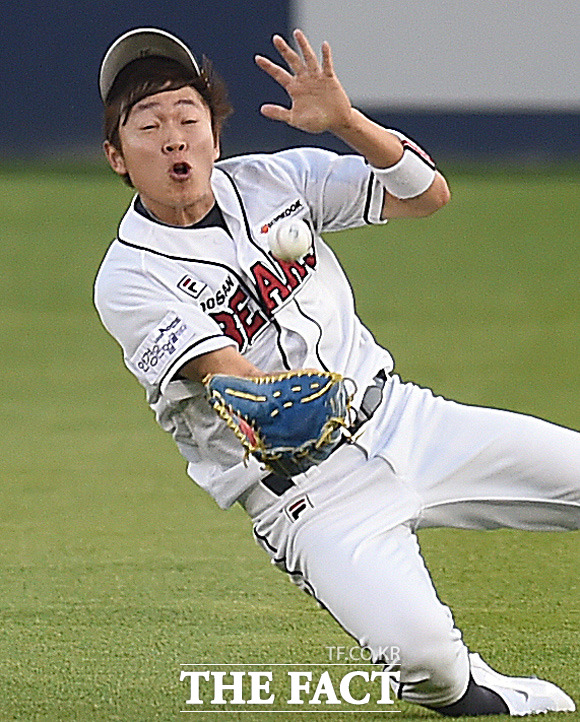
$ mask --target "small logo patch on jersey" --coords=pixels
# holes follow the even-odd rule
[[[285,507],[285,512],[291,521],[296,522],[303,512],[309,508],[313,508],[313,505],[307,494],[305,494],[294,500]]]
[[[194,298],[197,299],[201,294],[206,287],[206,285],[201,282],[194,279],[191,276],[187,275],[180,279],[178,284],[178,288]]]
[[[177,353],[190,341],[191,335],[188,331],[188,326],[175,312],[169,312],[149,334],[139,347],[131,359],[131,364],[152,384],[156,383],[166,370]]]
[[[272,219],[268,221],[261,226],[260,231],[263,234],[268,233],[271,227],[277,222],[291,215],[296,212],[300,208],[302,208],[302,201],[298,199],[279,213]]]

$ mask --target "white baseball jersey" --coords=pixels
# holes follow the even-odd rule
[[[96,283],[96,304],[105,326],[121,344],[127,366],[143,385],[161,426],[172,434],[188,463],[189,474],[225,508],[238,499],[252,519],[255,538],[278,566],[288,572],[297,585],[314,596],[359,644],[371,650],[373,662],[391,662],[385,650],[396,649],[400,675],[397,693],[408,701],[434,707],[454,704],[465,695],[470,676],[470,656],[449,609],[439,601],[412,530],[424,526],[454,526],[462,528],[576,529],[580,524],[580,434],[544,421],[499,410],[457,404],[389,374],[379,402],[355,443],[341,446],[323,463],[297,475],[283,493],[257,482],[268,473],[251,457],[245,467],[241,445],[205,400],[202,384],[175,378],[180,366],[193,357],[231,344],[264,372],[307,367],[336,370],[356,382],[355,407],[379,370],[392,371],[392,359],[356,317],[351,288],[335,256],[319,234],[380,221],[384,193],[361,158],[305,148],[267,155],[251,155],[218,163],[211,182],[226,225],[197,224],[194,228],[169,227],[148,216],[135,200],[120,225],[119,234],[104,259]],[[297,262],[278,262],[268,250],[268,234],[286,217],[304,218],[314,232],[313,250]]]
[[[147,398],[161,426],[173,435],[181,452],[188,461],[188,474],[225,509],[266,473],[253,458],[245,466],[241,445],[205,401],[202,384],[174,378],[180,367],[194,357],[232,344],[255,366],[266,372],[309,367],[336,371],[356,381],[355,403],[379,369],[391,370],[393,363],[389,353],[378,345],[356,315],[351,287],[338,261],[319,234],[380,222],[384,193],[363,158],[315,149],[294,149],[273,154],[241,156],[218,163],[212,175],[212,188],[229,232],[221,227],[173,227],[138,212],[137,197],[120,223],[118,238],[111,244],[96,278],[95,303],[104,325],[121,345],[126,365],[146,389]],[[291,217],[304,219],[313,230],[312,251],[296,262],[277,261],[269,251],[268,238],[280,220]]]

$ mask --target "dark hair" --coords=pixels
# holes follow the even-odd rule
[[[126,123],[131,110],[135,105],[148,96],[164,91],[176,90],[189,86],[197,90],[209,108],[214,139],[219,140],[225,120],[234,111],[229,101],[226,84],[214,70],[211,61],[204,55],[200,75],[195,74],[176,61],[158,56],[150,56],[134,60],[122,69],[115,79],[106,99],[104,113],[104,136],[117,150],[121,151],[119,128]],[[133,186],[128,173],[123,178],[127,184]]]

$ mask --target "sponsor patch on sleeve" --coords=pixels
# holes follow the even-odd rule
[[[131,363],[136,369],[149,383],[154,384],[159,380],[173,359],[187,344],[191,340],[187,325],[175,312],[169,312],[147,337],[139,347],[131,359]]]

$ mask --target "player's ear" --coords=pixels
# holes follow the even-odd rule
[[[214,130],[213,134],[214,146],[214,161],[216,161],[220,158],[221,154],[220,134]]]
[[[127,170],[122,153],[109,141],[105,140],[103,144],[103,150],[112,169],[118,174],[122,176],[126,175],[128,171]]]

